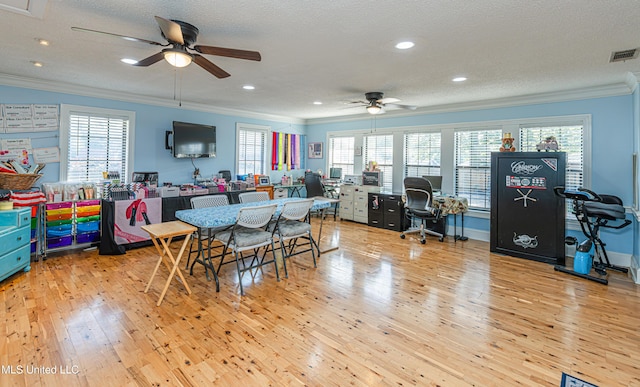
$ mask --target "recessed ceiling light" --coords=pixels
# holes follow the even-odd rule
[[[321,105],[324,104],[320,101],[314,101],[313,104],[316,105]]]
[[[49,46],[50,44],[50,42],[44,39],[36,38],[36,41],[41,45],[45,46]]]
[[[395,47],[398,49],[408,49],[414,47],[415,44],[413,42],[409,41],[407,41],[403,42],[397,43]]]
[[[452,79],[453,82],[463,82],[467,80],[467,78],[465,77],[457,77]]]
[[[32,64],[36,67],[43,67],[43,63],[41,62],[35,61],[31,61]]]
[[[138,63],[138,61],[134,59],[127,58],[123,58],[122,60],[121,58],[121,62],[128,64],[133,65],[137,63]]]
[[[243,89],[248,90],[254,90],[255,88],[255,86],[249,85],[245,85],[244,84]]]

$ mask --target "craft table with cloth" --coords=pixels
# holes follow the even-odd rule
[[[197,229],[195,227],[180,221],[173,221],[169,222],[159,223],[141,226],[141,229],[148,232],[160,256],[156,264],[151,277],[143,293],[147,293],[156,274],[161,263],[165,264],[170,272],[169,276],[162,291],[156,306],[160,305],[167,291],[171,281],[177,273],[188,294],[192,293],[183,275],[179,268],[179,264],[183,254],[189,241],[188,236],[194,233]],[[173,237],[185,237],[177,256],[174,258],[170,248]]]
[[[208,230],[208,238],[211,236],[209,232],[211,229],[234,225],[240,209],[245,207],[258,206],[273,203],[278,204],[274,217],[278,217],[285,202],[292,201],[303,200],[296,198],[281,198],[268,201],[256,202],[233,204],[225,206],[211,207],[176,211],[176,217],[180,220],[196,227]],[[207,249],[207,255],[205,258],[205,253],[199,241],[199,252],[196,261],[204,265],[206,269],[212,269],[216,283],[216,291],[219,291],[219,281],[216,271],[211,264],[211,249]],[[332,201],[328,198],[314,198],[314,203],[311,209],[324,211],[327,208],[331,206]],[[319,256],[321,253],[319,246],[322,230],[322,216],[318,239],[313,241]]]
[[[433,203],[434,207],[441,209],[442,216],[446,216],[450,214],[454,215],[454,241],[460,240],[463,241],[467,240],[468,238],[464,236],[464,213],[468,211],[468,200],[465,198],[446,195],[438,195],[434,197]],[[461,214],[461,226],[462,230],[460,235],[457,235],[457,214]]]

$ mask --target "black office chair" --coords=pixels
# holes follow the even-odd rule
[[[441,243],[444,239],[444,235],[429,229],[425,227],[428,222],[435,223],[441,221],[441,210],[432,206],[432,199],[433,197],[431,184],[427,179],[420,177],[405,177],[404,184],[406,195],[405,214],[410,220],[420,219],[420,227],[412,228],[401,233],[400,237],[404,239],[406,234],[413,233],[420,233],[420,243],[426,244],[426,233],[438,237]]]
[[[332,193],[327,191],[322,181],[321,177],[318,173],[310,172],[305,174],[305,179],[306,197],[308,198],[321,197],[336,198]],[[336,203],[329,209],[333,212],[334,220],[335,220],[337,215],[338,209],[338,203]]]

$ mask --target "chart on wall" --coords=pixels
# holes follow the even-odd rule
[[[562,152],[493,152],[491,159],[491,238],[490,251],[555,264],[564,259],[565,215],[565,201],[555,195],[553,187],[565,185],[566,154]]]
[[[37,104],[2,104],[0,107],[0,132],[5,133],[22,133],[31,132],[54,131],[59,130],[59,105]]]

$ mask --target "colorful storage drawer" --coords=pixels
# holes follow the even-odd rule
[[[87,206],[77,207],[76,210],[76,214],[78,218],[83,217],[91,216],[95,216],[100,214],[100,205],[94,205],[92,206]]]
[[[47,221],[68,220],[73,218],[73,213],[62,213],[64,214],[59,214],[51,215],[47,214]]]
[[[47,238],[60,237],[70,235],[74,234],[73,233],[73,227],[72,223],[67,225],[63,225],[52,227],[47,227],[46,232],[46,234]]]
[[[72,219],[68,219],[66,220],[62,220],[50,221],[46,223],[47,225],[47,227],[63,225],[70,224],[74,223]]]
[[[100,223],[99,221],[94,221],[90,222],[86,222],[76,224],[77,232],[78,234],[83,233],[98,231],[99,231],[99,227]]]
[[[100,235],[99,231],[93,231],[95,232],[82,233],[78,233],[76,237],[76,241],[78,244],[96,242],[100,240]]]
[[[47,248],[51,249],[54,248],[60,247],[67,246],[71,245],[73,241],[73,237],[71,235],[67,236],[66,236],[54,238],[47,238]]]
[[[46,205],[46,209],[48,210],[65,209],[69,209],[73,207],[73,202],[59,202],[57,203],[47,203]]]
[[[89,222],[96,221],[100,221],[100,216],[98,215],[93,215],[95,216],[91,216],[79,218],[77,219],[77,223]]]
[[[76,202],[76,207],[95,206],[97,205],[98,206],[100,205],[100,201],[99,199],[97,200],[88,200],[80,201]]]

